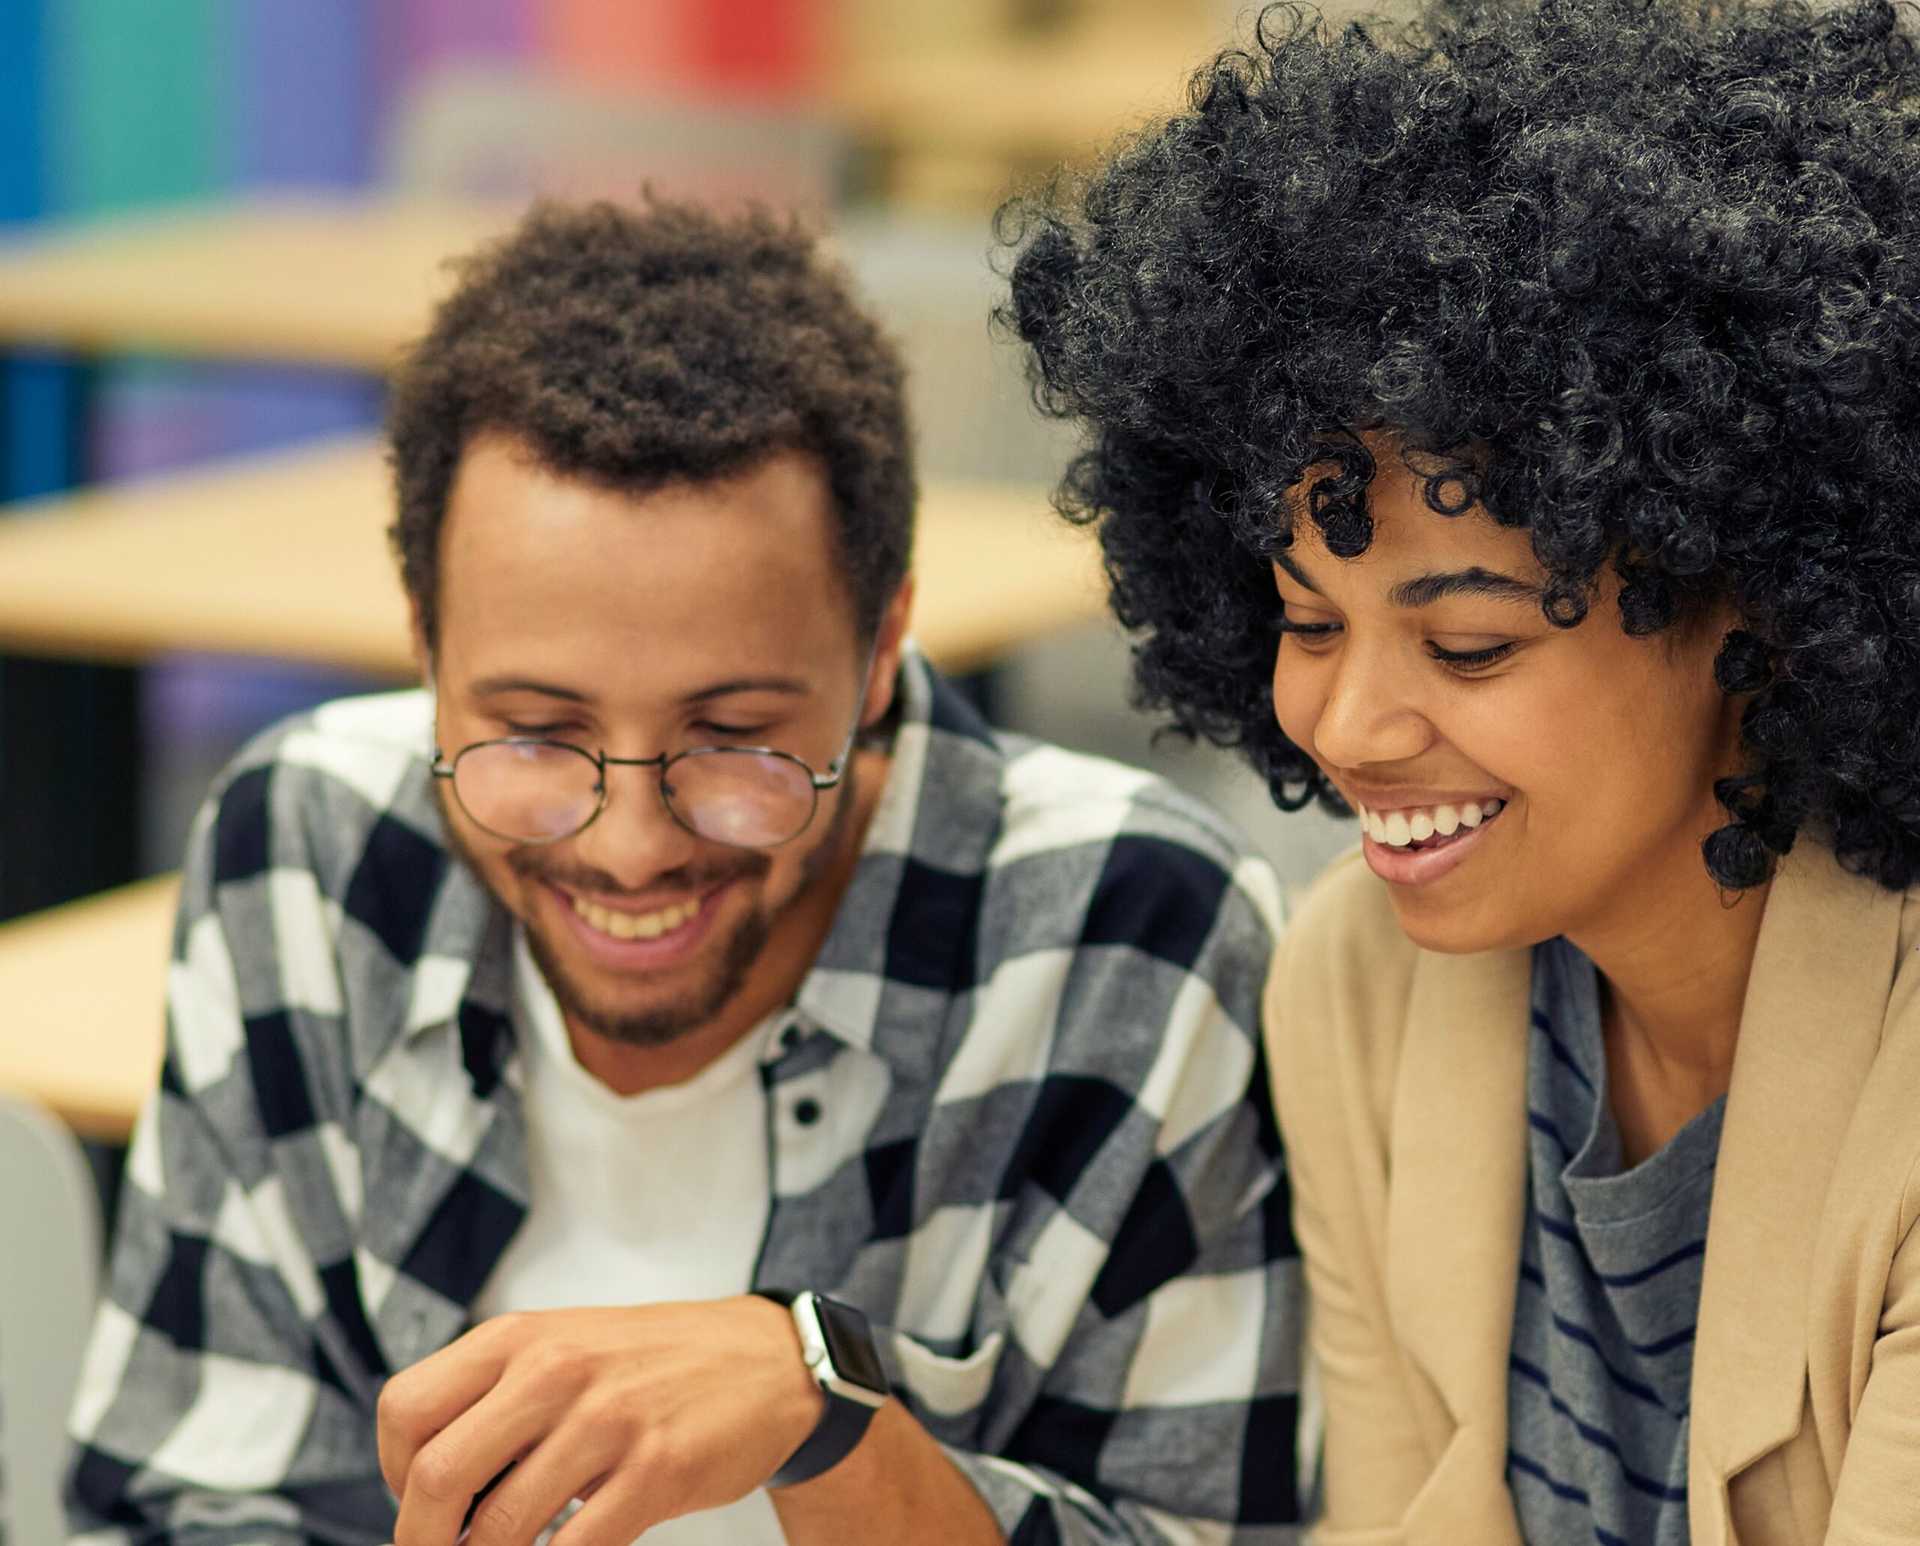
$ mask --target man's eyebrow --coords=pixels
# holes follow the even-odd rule
[[[701,688],[686,695],[685,701],[690,704],[704,703],[718,698],[741,693],[770,693],[800,696],[809,694],[812,690],[811,685],[797,678],[770,676],[732,679]]]
[[[1389,600],[1398,607],[1422,608],[1450,596],[1474,596],[1499,601],[1539,604],[1541,596],[1540,588],[1511,576],[1474,566],[1463,570],[1430,573],[1397,583],[1389,593]]]
[[[812,692],[810,685],[796,678],[776,676],[729,679],[700,688],[685,694],[683,701],[688,704],[699,704],[735,694],[761,692],[801,696]],[[579,690],[534,678],[509,674],[502,674],[477,680],[470,689],[475,696],[488,696],[520,692],[537,694],[573,703],[589,703],[589,695]]]
[[[476,696],[489,696],[511,693],[531,693],[555,698],[574,703],[584,703],[588,701],[587,695],[577,690],[533,678],[503,674],[480,679],[471,685],[470,692]]]

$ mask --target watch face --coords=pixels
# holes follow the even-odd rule
[[[877,1393],[886,1394],[889,1390],[889,1382],[877,1355],[866,1317],[859,1309],[816,1295],[814,1302],[835,1372],[843,1379]]]

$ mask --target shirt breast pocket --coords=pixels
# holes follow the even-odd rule
[[[964,1357],[941,1356],[904,1333],[894,1332],[891,1343],[898,1388],[915,1413],[936,1437],[948,1443],[965,1443],[978,1425],[979,1416],[993,1386],[1006,1345],[1005,1330],[994,1330]]]

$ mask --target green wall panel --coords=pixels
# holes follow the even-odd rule
[[[59,0],[45,15],[54,132],[50,139],[50,205],[65,212],[92,213],[188,200],[212,193],[230,182],[238,157],[232,141],[235,6],[247,0]]]

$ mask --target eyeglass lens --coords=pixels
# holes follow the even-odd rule
[[[501,741],[467,747],[454,762],[453,785],[459,803],[477,824],[499,837],[526,842],[553,842],[577,832],[593,819],[600,806],[600,767],[587,752],[558,743]],[[673,760],[661,788],[671,813],[684,827],[709,840],[745,847],[772,847],[792,839],[811,822],[817,797],[809,770],[791,757],[731,748],[697,749]]]

